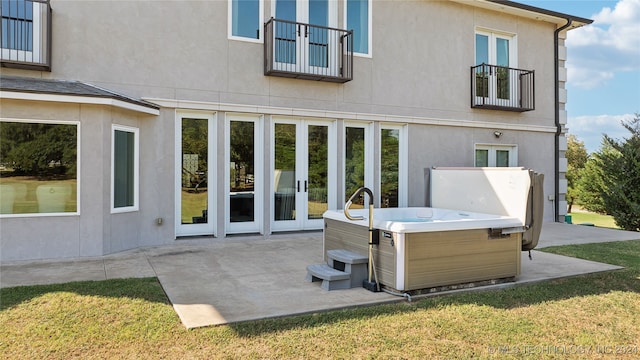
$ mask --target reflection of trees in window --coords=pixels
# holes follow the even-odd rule
[[[395,129],[381,129],[381,207],[398,207],[398,193],[399,155],[399,130]]]
[[[77,165],[77,125],[12,122],[0,122],[0,164],[12,170],[12,175],[23,175],[37,177],[43,179],[59,178],[57,179],[75,178]]]
[[[360,187],[364,186],[364,155],[364,140],[365,128],[359,128],[347,127],[345,133],[346,140],[345,155],[345,201]],[[364,204],[362,199],[356,203]]]
[[[275,169],[286,170],[295,170],[295,157],[296,135],[296,124],[275,124]]]
[[[308,170],[309,192],[309,201],[322,203],[326,203],[328,174],[328,126],[309,126],[308,143]]]
[[[231,191],[253,191],[254,187],[254,123],[243,121],[231,121],[230,126],[230,160],[233,167],[231,173],[231,177],[230,181],[231,187]]]
[[[182,166],[183,182],[183,187],[194,188],[198,191],[202,188],[207,188],[207,181],[206,177],[208,168],[208,119],[185,119],[182,120],[182,146],[183,162]]]
[[[77,212],[77,146],[78,142],[77,125],[71,124],[33,123],[1,121],[0,126],[0,214],[25,214],[71,212]]]

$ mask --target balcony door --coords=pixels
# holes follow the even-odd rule
[[[292,72],[322,74],[329,76],[340,76],[340,64],[331,60],[337,58],[332,52],[338,48],[335,42],[340,40],[335,38],[335,32],[330,32],[327,27],[337,27],[337,2],[333,0],[275,0],[273,12],[276,19],[281,20],[275,24],[275,31],[274,52],[276,69]]]
[[[335,183],[335,169],[335,135],[333,122],[283,119],[274,119],[273,127],[272,154],[272,172],[273,184],[272,201],[273,205],[272,216],[272,229],[276,231],[295,230],[322,229],[323,223],[322,214],[329,209],[329,204],[334,203],[335,195],[335,189],[329,185]]]
[[[517,98],[517,79],[511,79],[509,68],[516,67],[515,37],[510,35],[486,32],[476,32],[475,45],[476,65],[485,64],[489,66],[482,66],[478,67],[475,74],[476,78],[476,99],[478,103],[485,103],[500,106],[507,106],[514,103]]]

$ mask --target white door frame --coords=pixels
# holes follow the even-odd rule
[[[308,57],[302,55],[309,52],[309,37],[305,35],[303,29],[297,32],[296,38],[295,63],[278,62],[274,60],[274,67],[279,70],[290,71],[296,71],[295,68],[300,72],[325,73],[321,68],[310,66]],[[295,21],[300,23],[309,24],[309,0],[296,0],[296,17]],[[327,0],[328,8],[328,22],[327,27],[337,28],[338,12],[337,1],[333,0]],[[332,37],[330,35],[327,40],[328,44],[327,50],[328,54],[328,61],[329,75],[337,76],[340,69],[338,64],[331,62],[332,57],[330,52],[338,47],[331,42]],[[271,13],[274,18],[278,20],[276,12],[276,6],[277,0],[271,1]],[[277,55],[276,46],[276,41],[273,41],[273,53]],[[306,63],[300,64],[301,59],[305,59]]]
[[[175,236],[217,235],[216,219],[217,199],[216,195],[217,191],[216,150],[217,137],[215,123],[216,125],[217,114],[209,112],[187,111],[176,111],[175,132],[175,188]],[[193,119],[203,119],[208,121],[207,132],[208,130],[208,146],[207,153],[209,165],[207,169],[207,188],[207,200],[208,222],[195,224],[182,224],[181,218],[182,200],[182,121],[184,118]]]
[[[510,68],[517,68],[517,37],[515,34],[487,29],[479,28],[474,33],[488,37],[488,65],[497,66],[497,51],[496,47],[497,43],[497,39],[504,39],[508,41],[509,45],[509,63],[507,66]],[[489,84],[488,89],[488,97],[486,98],[490,104],[505,106],[516,103],[518,92],[517,84],[514,84],[513,81],[509,80],[509,84],[510,90],[508,99],[504,99],[498,98],[497,90],[497,78],[496,74],[490,73],[488,77]],[[476,101],[479,103],[483,103],[483,96],[476,96]],[[516,86],[516,88],[511,87]]]
[[[263,191],[264,160],[262,155],[264,150],[262,138],[263,138],[263,119],[262,115],[257,115],[237,114],[227,113],[225,117],[225,124],[224,147],[225,151],[224,170],[224,189],[225,227],[225,234],[246,233],[264,233],[262,224],[263,212]],[[230,141],[230,123],[234,121],[254,122],[254,189],[253,193],[254,209],[254,220],[245,222],[231,222],[230,213]]]
[[[374,122],[367,122],[345,121],[342,131],[343,135],[342,160],[343,167],[341,171],[342,191],[340,197],[341,202],[346,202],[346,197],[352,194],[346,194],[346,168],[345,170],[346,162],[346,130],[348,127],[355,128],[364,128],[364,186],[372,190],[374,189],[374,161],[373,157],[374,137]]]
[[[308,219],[308,194],[305,185],[308,180],[308,127],[313,125],[326,126],[328,134],[328,152],[327,195],[328,209],[335,209],[336,183],[336,143],[335,120],[315,120],[295,119],[283,117],[273,117],[271,127],[272,140],[270,145],[271,155],[271,167],[270,171],[271,183],[275,185],[275,124],[296,124],[296,167],[295,176],[296,188],[299,184],[300,189],[296,189],[296,220],[275,220],[275,192],[271,188],[271,229],[275,231],[286,231],[320,229],[323,227],[323,219]]]

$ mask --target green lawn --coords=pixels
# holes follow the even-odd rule
[[[572,223],[575,224],[589,223],[599,227],[614,228],[619,229],[614,220],[612,216],[608,215],[604,215],[590,212],[579,211],[570,213],[572,217]]]
[[[215,358],[278,358],[315,359],[338,358],[352,359],[375,358],[443,359],[462,358],[520,358],[529,354],[533,358],[638,358],[640,354],[640,241],[546,248],[546,251],[626,266],[624,270],[572,278],[501,290],[436,297],[408,303],[370,307],[188,330],[183,327],[155,278],[118,280],[0,289],[0,357],[9,359],[126,358],[208,359]]]

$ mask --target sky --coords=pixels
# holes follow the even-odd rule
[[[550,10],[594,20],[592,24],[568,32],[566,43],[568,80],[566,86],[568,94],[567,113],[569,134],[573,134],[584,143],[588,153],[596,151],[600,148],[603,133],[620,140],[629,137],[630,133],[620,125],[620,121],[633,119],[635,113],[640,113],[640,0],[514,0],[517,2]]]

